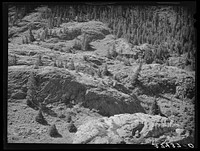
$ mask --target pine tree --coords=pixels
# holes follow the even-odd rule
[[[74,133],[77,132],[77,129],[73,122],[73,121],[69,123],[68,128],[68,129],[70,133]]]
[[[57,67],[56,60],[55,60],[53,64],[54,67]]]
[[[61,136],[58,131],[55,124],[54,124],[50,126],[49,131],[49,135],[52,137],[61,137]]]
[[[160,108],[157,103],[157,102],[156,98],[152,104],[150,111],[150,114],[153,115],[160,115],[161,113]]]
[[[70,71],[71,70],[75,70],[75,67],[74,62],[75,61],[71,60],[69,66]]]
[[[45,126],[46,122],[46,121],[42,113],[42,110],[40,108],[38,114],[35,118],[35,121],[41,124],[44,124]]]
[[[87,62],[88,60],[88,56],[84,55],[83,58],[83,60]]]
[[[109,73],[108,69],[107,64],[105,64],[103,69],[102,74],[104,76],[108,76],[109,74]]]
[[[37,34],[37,38],[39,41],[41,37],[39,31]]]
[[[110,51],[111,50],[107,50],[106,57],[110,59],[112,59],[112,57]]]
[[[25,37],[25,43],[28,44],[29,43],[29,39],[26,35]]]
[[[13,57],[13,64],[16,65],[17,65],[17,58],[15,54]]]
[[[134,86],[138,81],[138,77],[140,73],[142,66],[142,61],[140,58],[140,62],[139,66],[131,78],[131,84]]]
[[[34,65],[34,69],[38,69],[40,67],[38,66],[43,66],[43,63],[41,59],[41,55],[39,55],[37,60],[36,61]]]
[[[111,49],[110,50],[110,56],[114,58],[118,56],[117,55],[115,43],[114,43]]]
[[[43,66],[42,57],[40,54],[38,57],[37,63],[39,66]]]
[[[63,68],[63,62],[61,60],[60,64],[60,68]]]
[[[99,67],[97,71],[97,75],[100,79],[102,76],[101,75],[101,71]]]
[[[37,85],[35,76],[36,76],[34,72],[31,72],[29,77],[27,85],[27,89],[28,89],[26,98],[27,100],[27,105],[33,108],[36,107],[37,101],[37,94],[38,96],[37,91]]]
[[[69,124],[72,120],[70,113],[67,117],[67,120],[66,120]]]
[[[86,33],[83,34],[82,46],[82,50],[87,51],[88,50],[88,46],[87,42],[88,38],[87,40],[88,37]]]
[[[22,38],[22,44],[26,44],[26,42],[23,36]]]
[[[36,41],[35,40],[35,39],[32,33],[32,31],[33,30],[29,29],[29,36],[30,42]]]

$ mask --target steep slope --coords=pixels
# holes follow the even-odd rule
[[[47,7],[40,7],[26,16],[19,22],[9,28],[8,59],[8,92],[7,96],[8,100],[8,138],[9,142],[17,143],[22,142],[28,143],[32,142],[37,143],[101,143],[116,144],[120,143],[135,144],[149,144],[153,139],[156,143],[187,141],[183,143],[194,143],[195,103],[195,72],[189,70],[181,69],[180,65],[185,61],[183,57],[177,61],[177,56],[169,58],[169,64],[160,64],[152,59],[151,54],[155,53],[157,48],[151,44],[145,43],[138,45],[131,44],[124,38],[118,38],[111,34],[110,27],[99,21],[75,22],[62,23],[58,26],[51,29],[47,27],[48,21],[41,17],[48,10]],[[34,102],[37,107],[33,108],[28,105],[27,100],[29,93],[28,81],[31,73],[35,73],[36,89],[36,94]],[[39,108],[44,108],[43,113],[48,125],[41,125],[34,120]],[[149,115],[150,109],[156,97],[163,116],[157,115]],[[51,138],[48,134],[48,128],[54,123],[62,137],[59,138]],[[139,66],[140,57],[149,61],[141,63],[141,70],[138,75],[137,82],[133,85],[131,80]],[[69,129],[69,115],[72,116],[73,123],[79,130],[75,133],[71,133]],[[31,37],[31,32],[35,40],[31,42],[29,38]],[[28,38],[28,41],[23,41]]]

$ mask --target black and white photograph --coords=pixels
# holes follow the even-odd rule
[[[197,47],[195,22],[196,2],[154,2],[150,3],[144,2],[125,2],[87,2],[67,3],[51,2],[47,3],[19,2],[6,3],[7,9],[7,39],[5,39],[7,47],[6,63],[7,73],[7,86],[4,103],[6,104],[6,136],[5,141],[9,144],[70,144],[75,146],[79,144],[102,144],[114,144],[118,146],[128,144],[144,146],[149,145],[155,148],[195,148],[196,136],[196,114],[195,110],[196,106],[196,53]]]

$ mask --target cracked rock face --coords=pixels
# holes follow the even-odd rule
[[[174,142],[184,138],[188,137],[188,132],[184,133],[179,133],[183,130],[179,128],[180,126],[167,118],[156,115],[156,116],[149,115],[142,113],[136,113],[134,114],[121,114],[112,116],[108,118],[104,117],[100,119],[87,122],[79,127],[73,140],[74,144],[111,144],[118,144],[123,141],[127,144],[148,144],[154,141],[157,143],[162,142],[163,138],[165,138],[166,142]],[[171,135],[172,131],[174,136]]]

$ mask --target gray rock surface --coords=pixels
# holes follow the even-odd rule
[[[127,94],[125,94],[112,88],[108,88],[108,86],[104,85],[100,86],[99,82],[103,81],[99,79],[99,81],[95,80],[94,77],[76,73],[70,70],[54,67],[46,66],[48,67],[42,67],[38,69],[33,69],[33,67],[28,67],[24,68],[23,66],[10,66],[9,69],[9,84],[14,86],[14,81],[19,78],[22,74],[24,78],[28,79],[28,73],[35,70],[38,81],[39,88],[40,100],[45,102],[47,104],[61,101],[64,102],[75,100],[75,103],[83,103],[84,106],[91,109],[93,108],[99,110],[100,113],[107,116],[123,113],[128,113],[145,112],[138,100],[134,98]],[[8,93],[12,93],[16,87],[11,86],[13,88],[8,90]],[[19,88],[26,83],[17,83]]]
[[[157,143],[161,142],[164,137],[167,143],[171,143],[178,140],[188,137],[188,133],[182,134],[180,132],[179,125],[175,123],[167,118],[156,115],[156,116],[149,115],[142,113],[136,113],[134,114],[120,114],[112,116],[108,118],[104,117],[97,120],[90,121],[84,124],[79,127],[73,140],[73,143],[76,144],[118,144],[123,141],[127,144],[147,144],[152,143],[153,139]],[[174,136],[170,136],[170,133],[174,133]]]

